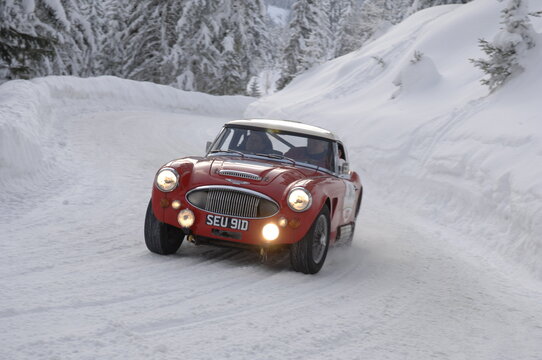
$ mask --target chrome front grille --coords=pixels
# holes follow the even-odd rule
[[[261,177],[257,175],[251,173],[239,171],[231,170],[220,170],[218,173],[223,176],[227,176],[236,177],[253,180],[260,181]]]
[[[265,195],[254,191],[242,188],[229,186],[203,186],[190,191],[186,197],[189,203],[198,208],[212,213],[229,216],[244,218],[263,218],[272,216],[278,212],[279,208],[278,204],[273,200]]]
[[[260,198],[242,192],[219,189],[208,191],[205,210],[212,212],[231,216],[251,218],[257,217],[258,209]]]

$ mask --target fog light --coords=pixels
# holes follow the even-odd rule
[[[172,208],[176,210],[178,210],[181,206],[181,202],[178,200],[174,200],[172,203]]]
[[[182,228],[189,228],[194,224],[195,218],[194,214],[191,210],[187,209],[182,209],[179,213],[177,217],[178,222]]]
[[[288,222],[288,221],[285,217],[281,217],[278,222],[279,226],[284,228],[285,227],[287,226]]]
[[[265,240],[270,241],[272,241],[277,239],[279,235],[279,229],[277,225],[271,223],[266,225],[265,225],[262,230],[262,234]]]

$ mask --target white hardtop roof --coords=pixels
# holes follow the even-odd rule
[[[331,132],[325,129],[295,121],[283,120],[261,119],[249,119],[247,120],[236,120],[228,122],[226,125],[236,125],[254,127],[278,130],[287,131],[324,138],[332,140],[338,140],[338,138]]]

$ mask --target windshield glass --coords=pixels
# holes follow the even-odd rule
[[[225,152],[230,152],[238,154],[256,155],[269,157],[275,159],[293,160],[297,163],[308,164],[324,168],[334,172],[334,159],[332,142],[325,139],[290,133],[273,130],[236,127],[226,127],[221,133],[211,149],[210,153]]]

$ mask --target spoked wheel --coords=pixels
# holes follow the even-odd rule
[[[152,204],[150,201],[149,203],[146,214],[144,230],[144,234],[146,246],[151,252],[163,255],[174,254],[179,248],[184,238],[184,234],[181,229],[165,223],[160,222],[155,216],[152,209]]]
[[[316,218],[312,226],[302,240],[292,245],[290,249],[290,258],[292,267],[295,271],[302,272],[306,274],[314,274],[320,271],[324,263],[327,253],[329,245],[329,209],[325,206]]]
[[[328,241],[328,225],[326,217],[321,213],[316,220],[314,232],[314,238],[312,242],[312,258],[315,263],[320,263],[327,249]]]

